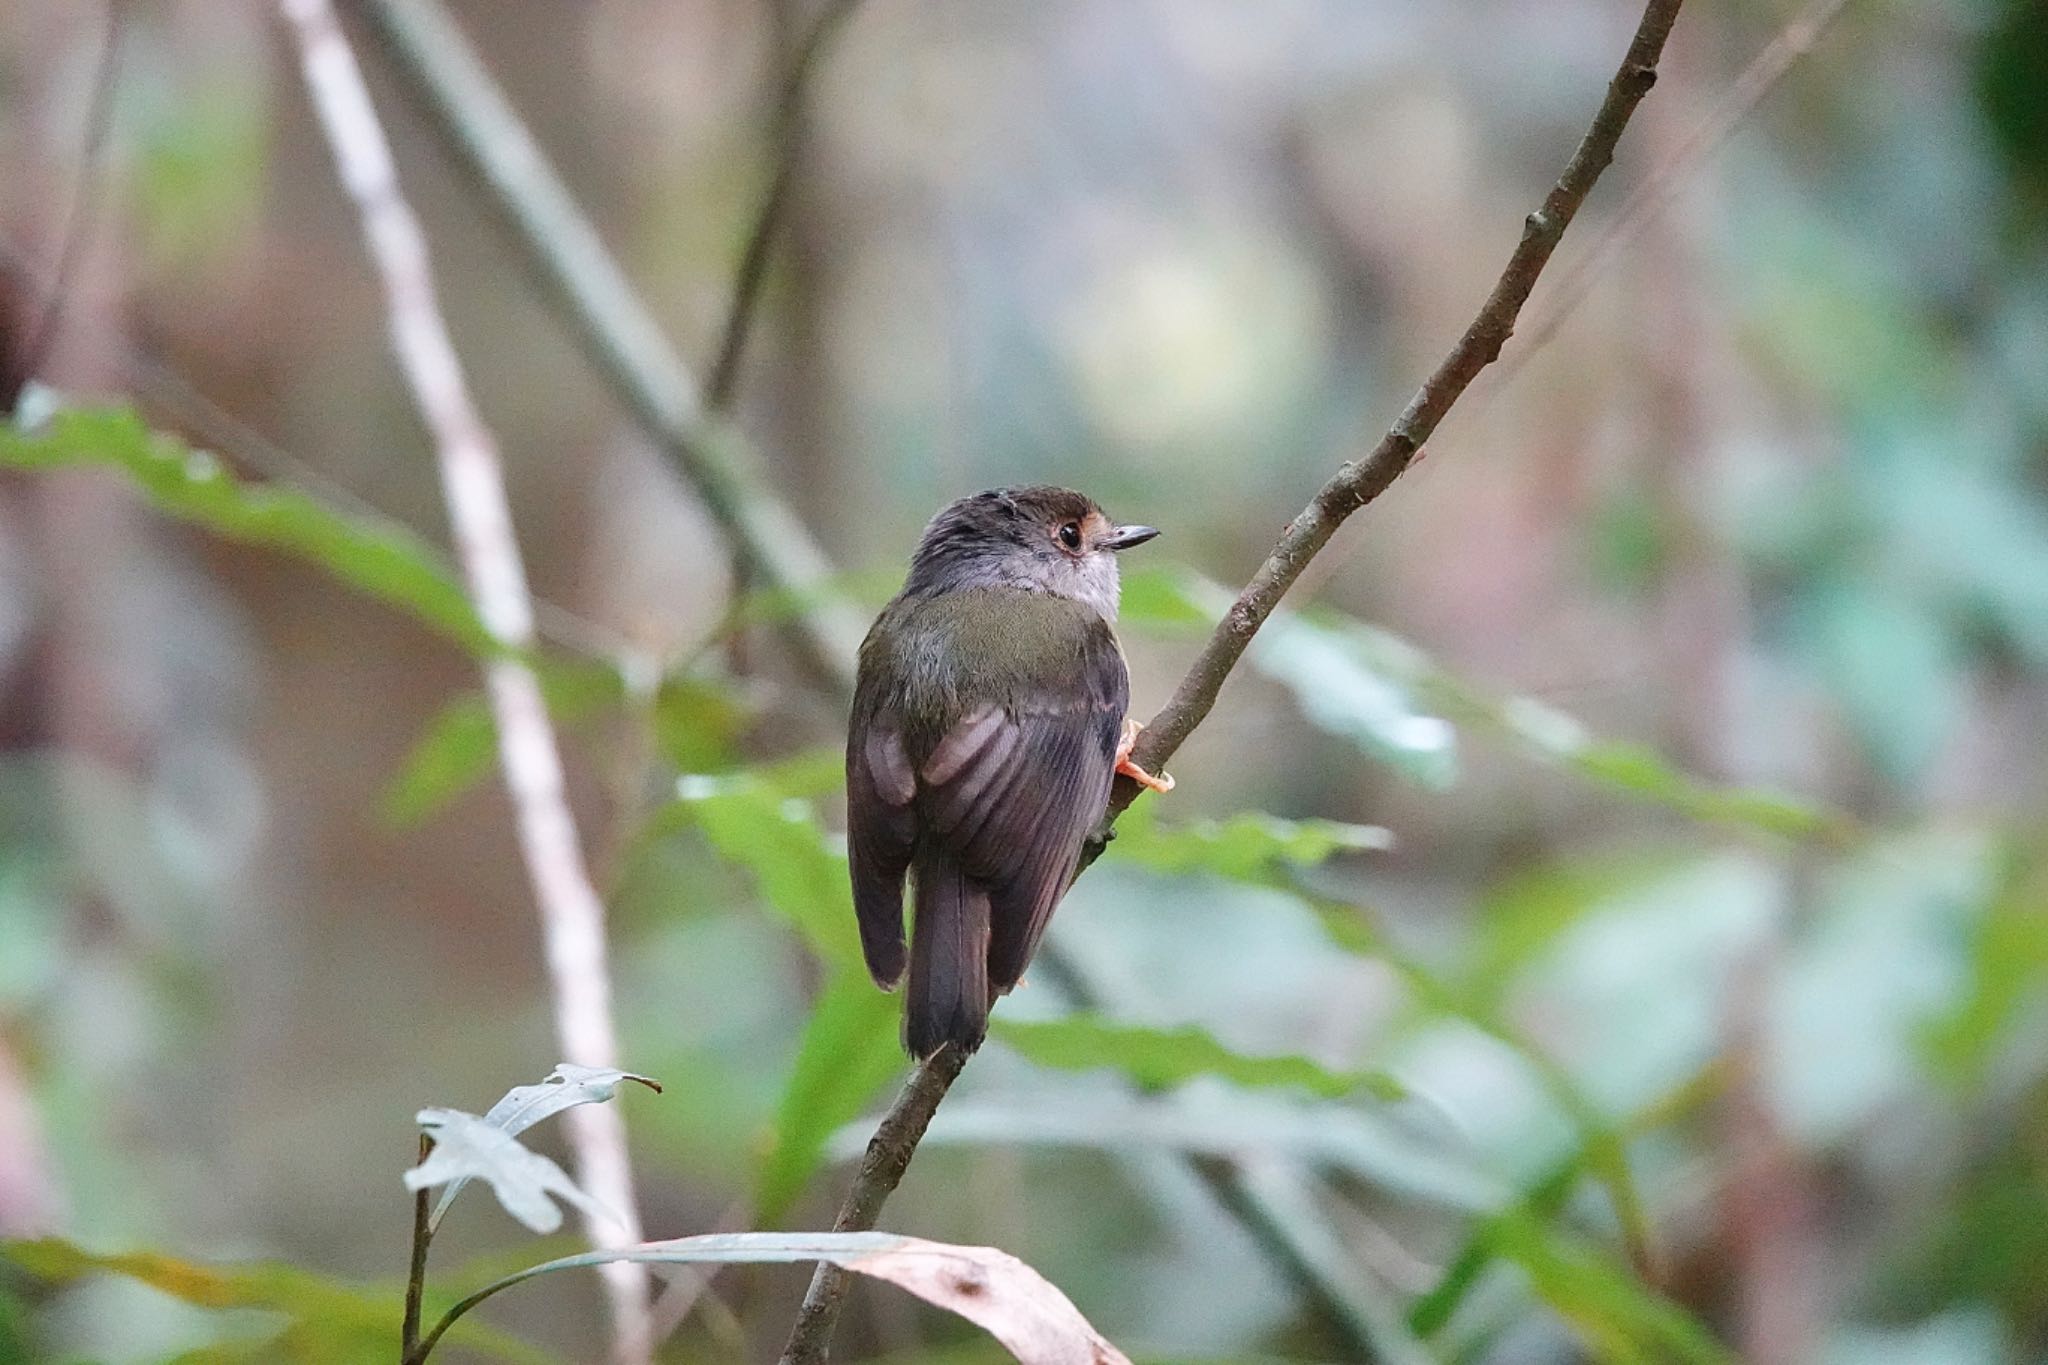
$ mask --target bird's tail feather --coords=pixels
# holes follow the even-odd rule
[[[967,880],[956,864],[942,855],[920,853],[914,864],[915,908],[904,1025],[905,1045],[911,1054],[923,1060],[948,1042],[969,1053],[978,1048],[986,1034],[991,998],[988,976],[990,905],[987,893]]]

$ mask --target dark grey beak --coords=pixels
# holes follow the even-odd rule
[[[1145,543],[1159,535],[1158,529],[1149,526],[1127,525],[1116,528],[1112,534],[1098,542],[1098,548],[1120,551]]]

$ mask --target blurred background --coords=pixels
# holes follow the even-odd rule
[[[948,1101],[883,1226],[1021,1255],[1137,1360],[2020,1362],[2048,1353],[2048,173],[2048,9],[2033,0],[1694,3],[1682,14],[1659,80],[1509,345],[1407,476],[1324,553],[1125,834],[1065,902],[1043,964]],[[786,498],[839,566],[833,593],[868,614],[891,592],[924,518],[950,497],[997,483],[1066,482],[1167,533],[1125,565],[1135,713],[1158,709],[1217,611],[1338,462],[1363,452],[1465,326],[1595,107],[1640,11],[1622,0],[1047,0],[862,0],[820,49],[790,198],[733,414],[759,480]],[[15,442],[0,498],[0,1235],[296,1268],[295,1289],[208,1307],[121,1276],[0,1268],[0,1360],[386,1359],[405,1254],[417,1107],[483,1108],[558,1061],[537,928],[471,654],[405,608],[117,468],[38,468]],[[844,908],[835,767],[843,704],[787,647],[789,603],[736,576],[719,526],[602,379],[354,6],[343,6],[433,253],[461,357],[505,454],[587,850],[610,903],[624,1063],[669,1088],[623,1095],[649,1235],[828,1224],[863,1138],[902,1073],[892,1003],[818,945]],[[286,518],[446,545],[432,452],[389,352],[380,294],[276,13],[248,1],[45,0],[0,11],[0,351],[104,427],[44,465],[132,464],[147,428],[209,451],[240,483],[307,496]],[[453,10],[692,368],[709,371],[774,154],[777,77],[819,11],[804,0],[476,0]],[[724,1271],[667,1343],[672,1361],[772,1360],[805,1279],[787,1267]],[[986,1337],[887,1288],[860,1285],[839,1336],[846,1360],[996,1361]],[[555,1276],[483,1311],[535,1359],[600,1359],[605,1321],[594,1279]],[[435,1285],[451,1290],[560,1251],[472,1195],[436,1240]],[[1816,12],[1832,21],[1746,118],[1697,145],[1753,57]],[[373,1324],[324,1308],[312,1285],[345,1286]]]

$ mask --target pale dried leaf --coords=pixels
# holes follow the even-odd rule
[[[1060,1290],[1015,1256],[993,1248],[955,1245],[877,1232],[710,1234],[574,1255],[532,1267],[493,1286],[493,1292],[542,1274],[624,1260],[646,1264],[767,1263],[822,1261],[890,1283],[976,1324],[1007,1348],[1023,1365],[1131,1365],[1127,1357],[1098,1333]]]
[[[416,1120],[435,1144],[425,1160],[403,1174],[406,1188],[416,1191],[480,1178],[488,1183],[504,1209],[535,1233],[547,1234],[559,1229],[563,1217],[555,1201],[558,1197],[591,1212],[610,1216],[597,1202],[581,1190],[552,1159],[524,1148],[513,1136],[479,1116],[451,1109],[431,1108],[420,1111]]]
[[[612,1068],[591,1068],[563,1061],[539,1084],[513,1087],[483,1117],[483,1121],[512,1137],[564,1110],[584,1104],[610,1102],[623,1082],[634,1081],[660,1093],[661,1085],[650,1078]],[[430,1216],[429,1231],[437,1229],[445,1213],[468,1180],[459,1177],[448,1184]]]

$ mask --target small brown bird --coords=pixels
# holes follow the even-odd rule
[[[850,862],[854,898],[867,966],[883,989],[893,989],[906,972],[902,890],[907,873],[915,889],[903,1039],[920,1060],[949,1043],[971,1053],[984,1040],[990,1005],[1020,979],[1075,869],[1085,840],[1104,815],[1113,777],[1120,770],[1161,792],[1172,785],[1127,763],[1138,726],[1127,719],[1128,671],[1114,628],[1120,592],[1116,553],[1154,538],[1152,527],[1115,525],[1087,496],[1044,486],[992,490],[958,500],[935,515],[919,540],[904,589],[881,613],[862,646],[847,751]]]

